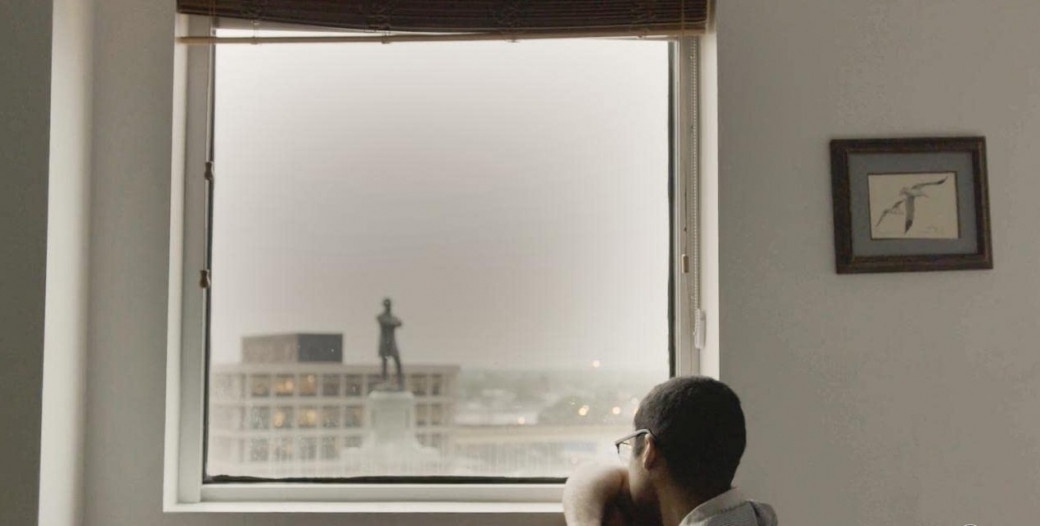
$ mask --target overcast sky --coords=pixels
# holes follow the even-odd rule
[[[218,54],[213,314],[213,356],[216,361],[238,361],[242,335],[294,332],[343,332],[346,362],[377,364],[378,315],[383,297],[391,297],[404,324],[397,336],[406,368],[408,363],[455,363],[470,367],[547,368],[588,367],[596,359],[606,368],[667,369],[667,262],[668,240],[667,165],[667,43],[617,40],[422,44],[221,46]]]

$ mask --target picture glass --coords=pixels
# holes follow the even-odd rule
[[[958,218],[956,172],[923,172],[919,173],[868,173],[870,228],[871,238],[876,240],[885,239],[958,239],[960,232]]]

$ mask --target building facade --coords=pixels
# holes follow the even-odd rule
[[[207,467],[208,476],[306,477],[339,476],[340,457],[345,449],[362,447],[369,432],[365,420],[366,396],[384,383],[379,365],[342,364],[342,334],[286,334],[243,338],[243,362],[235,364],[213,364],[210,371]],[[414,395],[416,438],[420,444],[445,453],[452,449],[452,425],[459,367],[450,365],[405,364],[405,388]]]

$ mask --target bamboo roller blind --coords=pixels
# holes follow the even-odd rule
[[[380,0],[176,0],[179,13],[234,18],[258,22],[273,22],[359,30],[394,32],[499,34],[506,38],[525,35],[551,34],[563,36],[606,35],[628,36],[689,34],[703,32],[708,20],[709,0]]]

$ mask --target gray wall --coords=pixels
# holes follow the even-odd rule
[[[1023,524],[1036,522],[1040,484],[1040,349],[1035,339],[1040,311],[1040,219],[1038,167],[1040,163],[1040,3],[1033,0],[868,1],[858,0],[775,1],[727,0],[718,2],[720,151],[721,376],[743,396],[750,422],[750,453],[738,477],[755,494],[774,503],[786,524]],[[828,142],[833,137],[981,134],[987,137],[995,270],[905,274],[838,276],[834,272]]]
[[[725,0],[718,5],[721,330],[721,375],[743,395],[752,439],[738,482],[754,494],[775,504],[787,524],[1026,524],[1034,520],[1040,461],[1040,358],[1031,339],[1040,305],[1040,287],[1033,275],[1040,252],[1037,236],[1040,148],[1040,72],[1034,50],[1040,47],[1040,4],[1032,0],[883,1],[839,0]],[[325,515],[161,514],[170,176],[173,118],[172,2],[97,0],[94,57],[91,284],[86,416],[85,525],[396,524],[404,519],[374,515],[357,518]],[[0,2],[0,72],[0,133],[4,191],[0,193],[0,236],[7,254],[0,262],[0,339],[5,365],[0,371],[0,397],[4,427],[0,481],[0,524],[33,524],[36,517],[43,328],[51,13],[45,2]],[[988,137],[995,271],[838,277],[833,272],[827,142],[832,137],[979,133]],[[521,524],[522,519],[439,516],[426,523]]]
[[[36,522],[40,460],[41,391],[43,371],[43,358],[49,144],[51,52],[51,7],[49,2],[26,2],[0,1],[0,132],[0,242],[3,252],[0,265],[0,408],[0,525],[32,524]]]

